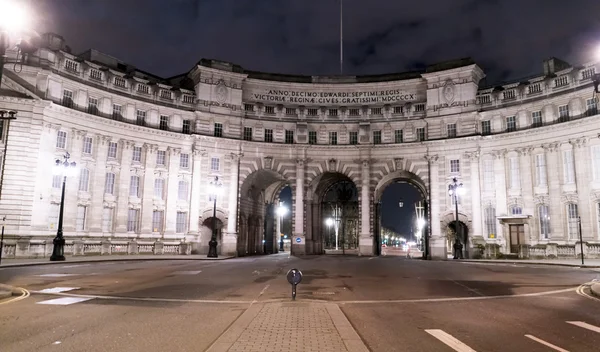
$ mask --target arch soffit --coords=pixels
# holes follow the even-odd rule
[[[348,181],[352,182],[358,191],[357,181],[348,175],[348,173],[343,171],[324,171],[310,180],[309,187],[308,185],[306,195],[307,200],[316,200],[321,199],[326,191],[333,185],[338,182],[343,181]]]
[[[273,170],[261,168],[250,173],[242,182],[240,193],[242,197],[245,197],[253,186],[257,191],[261,192],[265,191],[274,185],[287,184],[288,182],[287,178],[279,172]],[[269,198],[265,196],[265,200]]]
[[[225,225],[227,221],[227,213],[224,209],[217,207],[216,210],[216,218],[220,220],[221,221],[223,225]],[[210,208],[206,208],[200,212],[201,223],[203,223],[205,220],[213,217],[213,209],[211,206]]]
[[[455,221],[455,219],[456,215],[454,211],[447,211],[441,215],[441,225],[442,229],[448,227],[451,223]],[[459,222],[461,222],[467,226],[469,233],[473,232],[472,231],[472,220],[469,215],[459,211],[458,215],[459,219]]]
[[[408,183],[417,188],[425,199],[428,199],[428,192],[427,187],[421,178],[415,174],[411,172],[404,170],[398,170],[384,176],[377,184],[375,188],[374,197],[375,201],[380,201],[383,194],[386,188],[391,184],[397,182],[404,182]]]
[[[285,181],[281,181],[279,182],[271,184],[265,191],[264,194],[264,201],[270,203],[275,203],[279,197],[280,194],[283,189],[288,186],[292,189],[292,200],[294,197],[294,188],[293,188]]]

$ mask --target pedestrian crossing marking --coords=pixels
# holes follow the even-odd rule
[[[43,277],[63,277],[74,276],[81,275],[79,274],[72,274],[58,273],[54,273],[52,274],[44,274],[38,275],[36,276]]]
[[[595,326],[584,322],[578,321],[567,321],[567,323],[587,329],[595,332],[600,333],[600,327]]]
[[[37,303],[37,304],[50,305],[69,305],[86,301],[93,299],[94,298],[74,297],[63,297],[61,298],[54,299],[38,302]]]
[[[41,293],[59,293],[66,292],[79,289],[79,287],[56,287],[52,288],[48,288],[37,292]]]
[[[569,352],[569,351],[552,344],[539,338],[535,337],[536,336],[526,334],[525,337],[551,348],[557,351],[562,352]]]
[[[467,345],[455,338],[451,335],[439,329],[427,329],[425,331],[436,338],[440,341],[448,346],[458,352],[477,352]]]

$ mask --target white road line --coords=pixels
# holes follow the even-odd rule
[[[70,291],[79,289],[79,287],[56,287],[52,288],[48,288],[37,292],[41,293],[58,293]]]
[[[174,272],[174,274],[179,275],[196,275],[202,272],[201,270],[196,270],[198,271],[180,271]]]
[[[564,352],[569,352],[569,351],[552,344],[534,336],[526,334],[524,336],[537,342],[553,349],[557,351]]]
[[[266,291],[270,285],[268,283],[261,291],[259,294],[259,296],[262,296]]]
[[[458,352],[477,352],[467,345],[463,343],[449,334],[439,329],[429,329],[425,331],[439,340],[451,348]]]
[[[38,302],[37,303],[37,304],[50,305],[68,305],[76,303],[78,303],[90,300],[93,298],[73,297],[62,297],[64,298],[60,298]]]
[[[587,329],[595,332],[600,333],[600,327],[595,326],[584,322],[578,321],[567,321],[567,323]]]
[[[35,276],[44,277],[61,277],[76,276],[81,274],[71,274],[57,273],[55,274],[45,274],[37,275]]]
[[[62,266],[62,268],[72,268],[79,267],[88,266],[92,264],[75,264],[77,265],[72,265]]]

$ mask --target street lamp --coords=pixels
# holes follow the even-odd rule
[[[454,177],[451,184],[448,187],[448,193],[452,198],[454,202],[455,206],[455,231],[456,237],[454,247],[455,250],[454,259],[462,259],[462,250],[463,244],[461,243],[461,239],[462,233],[459,234],[459,224],[458,201],[460,195],[464,194],[463,184],[459,183],[456,177]]]
[[[283,202],[280,202],[280,203],[276,210],[278,216],[279,230],[280,243],[279,244],[279,251],[284,251],[284,245],[283,238],[284,238],[282,233],[283,231],[283,216],[287,214],[288,210],[283,204]]]
[[[69,162],[70,155],[67,151],[63,156],[63,160],[59,159],[56,159],[53,171],[55,175],[63,177],[61,194],[61,198],[59,212],[59,216],[57,234],[53,241],[53,251],[49,261],[65,261],[64,250],[65,241],[63,237],[63,221],[65,197],[66,179],[70,176],[74,176],[76,172],[76,162]]]
[[[216,211],[216,203],[217,199],[220,194],[222,184],[217,176],[215,176],[214,180],[210,182],[209,187],[209,195],[213,202],[212,232],[211,239],[209,242],[209,248],[208,257],[213,258],[218,258],[217,250],[217,246]]]

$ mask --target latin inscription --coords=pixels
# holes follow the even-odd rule
[[[253,100],[258,101],[281,103],[312,104],[364,104],[393,103],[413,101],[417,99],[416,94],[407,92],[397,89],[389,90],[367,91],[339,92],[320,92],[300,91],[278,90],[268,90],[263,93],[252,93]]]

